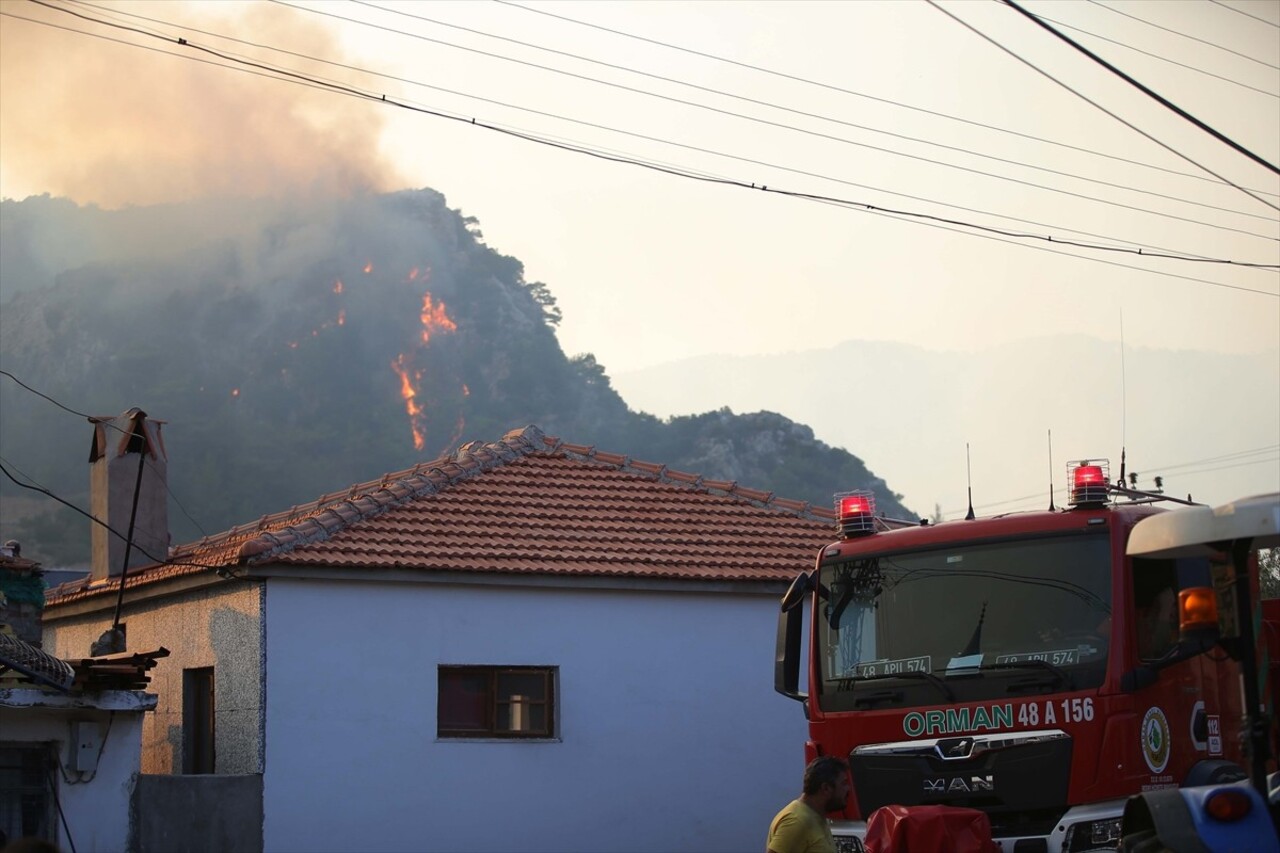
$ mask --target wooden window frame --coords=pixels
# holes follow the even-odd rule
[[[437,675],[437,738],[450,740],[465,739],[537,740],[542,741],[557,739],[558,713],[558,667],[546,666],[470,665],[452,665],[440,664]],[[484,708],[484,723],[482,727],[445,727],[442,723],[446,676],[483,676],[485,681]],[[505,696],[498,690],[501,678],[508,675],[525,676],[543,676],[543,696],[525,698],[526,714],[537,708],[543,709],[545,717],[544,725],[536,729],[515,730],[499,728],[499,720],[510,719],[511,694]]]

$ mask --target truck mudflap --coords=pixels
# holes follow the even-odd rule
[[[1022,836],[1000,836],[993,839],[997,848],[1004,853],[1035,851],[1074,853],[1081,851],[1116,849],[1119,842],[1121,822],[1126,800],[1118,799],[1078,806],[1066,810],[1048,835]],[[867,822],[863,821],[834,820],[829,823],[836,842],[837,853],[866,853]]]

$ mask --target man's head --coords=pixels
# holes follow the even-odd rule
[[[806,768],[804,775],[804,785],[803,790],[806,797],[816,800],[820,811],[827,812],[839,810],[845,807],[850,791],[848,767],[844,760],[833,756],[823,756],[813,760]]]

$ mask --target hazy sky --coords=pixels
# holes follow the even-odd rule
[[[105,3],[50,0],[51,5],[169,37],[169,42],[92,22],[25,0],[0,0],[0,195],[13,199],[44,192],[111,207],[229,194],[432,187],[480,224],[489,245],[524,262],[527,279],[546,282],[565,313],[559,336],[567,353],[593,352],[613,375],[695,355],[776,353],[823,348],[850,339],[891,340],[962,354],[1045,334],[1082,334],[1139,347],[1216,350],[1275,360],[1280,342],[1280,277],[1274,269],[1150,257],[1152,252],[1264,265],[1280,265],[1280,177],[1147,97],[1001,2],[549,2]],[[1158,0],[1099,2],[1028,0],[1022,5],[1266,162],[1280,164],[1280,3],[1272,0]],[[318,78],[465,122],[274,80],[197,47]],[[1242,417],[1280,423],[1280,389],[1238,387],[1227,375],[1221,392]],[[532,142],[482,125],[746,186],[688,179]],[[830,389],[832,403],[857,417],[857,384],[877,382],[877,365],[849,364],[847,385]],[[1246,450],[1219,422],[1206,436],[1206,457]],[[1258,470],[1258,490],[1280,487],[1279,436]],[[971,225],[1054,239],[1021,239],[975,230]],[[1140,255],[1068,246],[1068,241],[1144,252]],[[824,198],[808,199],[749,188],[753,185]],[[893,462],[875,471],[894,483]],[[1202,429],[1192,416],[1177,428]]]

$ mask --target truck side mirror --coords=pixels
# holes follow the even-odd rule
[[[799,691],[799,667],[802,648],[803,605],[806,595],[814,589],[813,573],[803,572],[794,580],[781,600],[777,631],[775,662],[775,689],[778,693],[798,701],[805,701],[808,695]]]

